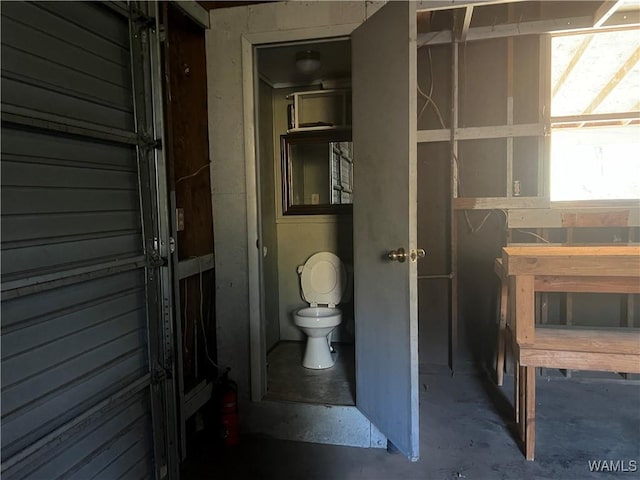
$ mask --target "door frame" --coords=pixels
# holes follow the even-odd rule
[[[261,231],[260,190],[258,159],[258,114],[255,101],[259,81],[255,51],[259,45],[296,42],[321,41],[337,37],[347,37],[362,23],[350,23],[341,25],[317,27],[249,34],[243,34],[241,39],[242,47],[242,70],[245,178],[245,186],[247,206],[247,240],[248,290],[250,349],[250,381],[251,401],[258,402],[262,400],[266,392],[266,335],[263,327],[264,315],[264,291]]]

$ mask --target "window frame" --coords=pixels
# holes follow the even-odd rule
[[[543,155],[543,164],[545,183],[543,187],[543,195],[547,198],[550,208],[555,209],[580,208],[640,208],[640,199],[628,198],[618,199],[566,200],[551,200],[551,139],[555,124],[582,124],[589,123],[596,124],[601,123],[605,126],[617,126],[606,123],[620,120],[636,119],[640,117],[640,112],[621,112],[601,114],[590,114],[566,116],[551,116],[552,94],[551,90],[552,46],[552,38],[557,37],[603,33],[616,31],[637,30],[635,26],[626,26],[605,29],[599,28],[566,32],[549,33],[541,36],[541,64],[546,65],[541,70],[540,86],[543,93],[543,102],[542,109],[544,113],[545,135]]]

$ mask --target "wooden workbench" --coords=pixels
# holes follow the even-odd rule
[[[512,246],[503,248],[502,263],[502,278],[509,284],[510,322],[508,329],[516,363],[515,414],[527,459],[533,460],[535,445],[535,367],[640,373],[640,330],[629,328],[589,328],[556,326],[552,327],[535,326],[535,292],[640,293],[640,245],[606,246],[541,246]]]

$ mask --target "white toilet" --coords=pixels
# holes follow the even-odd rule
[[[325,369],[334,366],[337,355],[331,346],[331,333],[342,321],[342,312],[336,307],[342,299],[347,282],[347,275],[344,265],[337,256],[329,252],[318,252],[310,257],[303,266],[298,266],[303,299],[311,306],[294,311],[294,322],[307,336],[307,343],[303,359],[303,366],[310,369]]]

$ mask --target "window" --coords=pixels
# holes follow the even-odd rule
[[[552,37],[551,46],[551,184],[550,192],[552,201],[613,199],[640,199],[640,32],[636,29]]]

